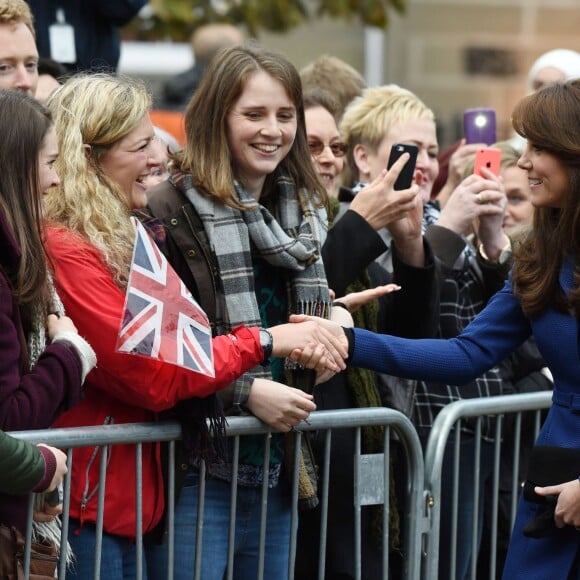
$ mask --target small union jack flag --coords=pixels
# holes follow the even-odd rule
[[[213,357],[211,328],[206,314],[197,303],[140,222],[136,218],[132,218],[136,227],[136,237],[120,330],[115,350],[126,353],[145,356],[184,367],[211,377],[215,376]]]

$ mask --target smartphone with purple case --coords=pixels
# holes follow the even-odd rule
[[[489,146],[496,142],[496,117],[495,110],[491,108],[471,108],[464,111],[464,136],[467,144],[474,143],[483,143]]]

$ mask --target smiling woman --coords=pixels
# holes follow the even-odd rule
[[[355,329],[352,336],[352,364],[388,373],[457,385],[462,391],[478,375],[498,363],[530,337],[535,337],[538,348],[554,378],[553,402],[535,443],[563,465],[569,463],[565,450],[578,447],[580,439],[580,422],[575,403],[580,391],[580,242],[580,137],[577,127],[580,116],[580,80],[544,88],[526,97],[517,104],[512,115],[513,128],[528,141],[528,146],[518,165],[528,172],[535,208],[532,229],[515,248],[513,268],[503,287],[461,333],[452,339],[412,341]],[[578,578],[580,569],[578,552],[580,520],[580,488],[577,478],[578,470],[563,475],[547,468],[544,461],[535,462],[532,454],[530,472],[552,473],[554,485],[543,487],[526,486],[519,502],[503,574],[504,579],[522,580],[530,578]],[[542,518],[549,525],[540,536],[535,529]],[[552,513],[542,505],[546,495],[551,498]]]
[[[150,211],[167,226],[167,254],[194,294],[216,314],[212,322],[221,334],[241,323],[268,327],[287,320],[289,314],[308,311],[324,316],[330,312],[330,298],[321,257],[321,247],[326,235],[325,191],[319,181],[312,162],[306,136],[301,83],[295,67],[284,57],[251,44],[222,51],[212,62],[188,106],[185,119],[187,138],[185,149],[173,157],[172,187],[154,188],[150,194]],[[226,457],[214,464],[206,482],[205,523],[202,544],[202,577],[206,580],[221,580],[226,572],[231,479],[238,479],[238,505],[248,506],[248,511],[236,517],[233,575],[237,578],[256,578],[259,569],[260,491],[263,479],[269,481],[264,577],[284,580],[288,574],[291,505],[289,486],[282,476],[285,452],[284,435],[274,434],[269,466],[263,464],[262,440],[244,439],[240,444],[240,464],[236,474]],[[311,395],[288,384],[282,359],[273,359],[270,365],[260,365],[231,385],[223,397],[226,413],[250,412],[275,429],[288,432],[315,408]],[[176,530],[174,558],[182,563],[174,578],[190,578],[195,563],[195,528],[191,524],[197,513],[199,472],[192,462],[175,511]],[[168,548],[164,543],[148,561],[150,577],[164,577],[167,568]],[[213,280],[207,293],[200,291],[209,284],[199,273],[189,250],[201,239],[199,255],[207,256],[205,267]],[[310,391],[314,379],[309,373],[293,369],[292,384]],[[315,482],[305,478],[300,487],[307,490],[300,503],[310,507],[316,503]]]
[[[228,140],[232,156],[235,161],[236,176],[256,200],[260,199],[266,177],[274,171],[290,150],[295,138],[297,125],[296,116],[296,109],[283,85],[264,71],[257,71],[248,78],[245,89],[228,114],[227,123]]]
[[[118,184],[127,197],[129,206],[133,209],[146,207],[147,202],[145,180],[150,174],[152,167],[157,164],[151,154],[151,143],[154,138],[153,126],[148,115],[144,115],[135,128],[117,142],[104,150],[100,157],[100,166],[104,174],[108,176],[111,180]],[[86,145],[89,152],[91,145]]]
[[[322,183],[330,197],[337,197],[340,184],[340,177],[345,165],[345,156],[348,150],[348,146],[342,142],[336,119],[337,106],[330,95],[320,90],[311,89],[305,93],[305,115],[309,146],[316,169]]]

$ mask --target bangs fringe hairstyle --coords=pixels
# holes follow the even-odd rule
[[[61,181],[60,187],[48,195],[45,203],[47,219],[55,225],[66,227],[84,238],[100,251],[117,284],[122,287],[126,287],[134,240],[134,231],[129,219],[131,212],[125,193],[101,171],[100,156],[138,126],[151,107],[150,95],[142,82],[122,76],[104,74],[76,75],[68,80],[50,96],[48,104],[53,113],[58,138],[60,153],[55,166]]]
[[[353,151],[356,145],[362,144],[376,152],[385,135],[394,124],[407,122],[418,119],[425,119],[435,122],[435,114],[414,93],[395,84],[390,84],[379,87],[367,88],[347,106],[340,123],[340,133],[349,147],[349,151],[347,155],[348,179],[347,185],[353,186],[358,180],[359,171],[354,159]]]
[[[516,132],[528,140],[531,145],[555,156],[567,167],[569,183],[562,208],[540,207],[535,208],[533,226],[530,236],[517,248],[513,276],[514,291],[520,300],[527,316],[536,316],[551,305],[564,312],[570,312],[580,320],[580,132],[580,80],[567,83],[551,86],[526,97],[517,104],[512,115],[512,123]],[[560,289],[558,277],[563,261],[568,256],[575,260],[574,286],[568,301]]]
[[[194,186],[205,194],[218,198],[223,204],[242,209],[236,197],[233,184],[235,177],[233,172],[231,155],[227,139],[227,116],[244,90],[248,77],[258,71],[263,71],[282,84],[296,109],[297,121],[297,133],[293,144],[288,154],[273,173],[266,178],[264,189],[265,196],[272,190],[272,185],[280,172],[287,174],[292,178],[297,187],[304,187],[315,204],[319,206],[327,204],[327,195],[320,183],[314,168],[307,142],[301,83],[297,70],[284,56],[250,43],[223,50],[214,57],[201,82],[188,105],[185,116],[186,147],[172,158],[177,169],[192,176]]]
[[[39,181],[39,155],[52,124],[50,112],[36,100],[18,91],[0,90],[0,167],[0,207],[5,216],[12,234],[21,249],[21,256],[16,266],[5,272],[12,285],[13,295],[21,307],[25,329],[29,331],[33,307],[40,306],[43,314],[47,314],[49,302],[46,259],[42,241],[41,223],[42,219],[42,194]]]

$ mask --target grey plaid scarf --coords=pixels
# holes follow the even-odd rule
[[[320,251],[328,230],[326,211],[315,207],[305,191],[297,188],[287,176],[279,175],[275,181],[273,196],[276,201],[276,217],[266,208],[259,203],[238,183],[234,183],[236,195],[244,210],[231,207],[214,198],[202,195],[194,188],[190,175],[178,174],[173,176],[174,185],[183,191],[202,220],[209,243],[216,257],[221,285],[217,291],[223,293],[226,312],[217,312],[216,327],[220,335],[241,324],[262,326],[254,285],[252,250],[271,265],[288,270],[288,295],[289,313],[300,313],[328,317],[330,310],[330,297]],[[314,462],[308,439],[305,435],[301,440],[299,495],[301,507],[313,507],[317,504]],[[290,385],[309,391],[314,387],[314,371],[306,371],[287,361],[288,377]],[[247,386],[256,377],[272,378],[270,368],[258,365],[235,382]],[[293,473],[295,434],[288,434],[285,440],[288,473]],[[268,476],[271,486],[276,485],[278,470]]]
[[[190,176],[184,176],[182,186],[189,201],[193,204],[205,227],[209,242],[215,254],[218,263],[227,312],[221,314],[221,320],[216,321],[217,325],[227,331],[242,323],[248,325],[262,325],[255,293],[252,257],[252,248],[267,262],[290,272],[289,293],[290,312],[324,316],[328,316],[330,300],[325,273],[320,254],[320,249],[326,237],[327,229],[326,212],[313,206],[305,191],[296,189],[289,177],[281,176],[276,180],[277,219],[238,183],[234,184],[238,200],[246,209],[242,211],[228,206],[213,198],[201,195],[192,185]]]

